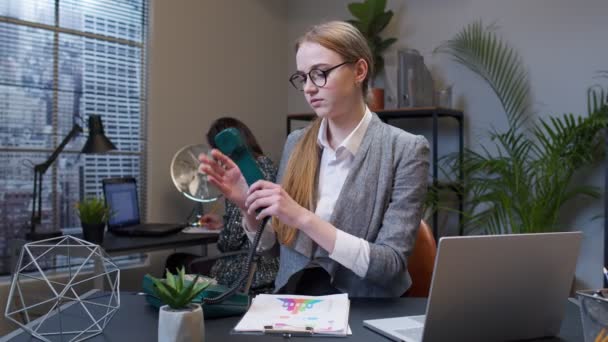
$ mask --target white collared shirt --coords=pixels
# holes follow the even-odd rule
[[[364,116],[356,127],[335,150],[331,148],[327,139],[327,119],[322,120],[318,136],[318,143],[323,149],[320,165],[317,193],[317,204],[315,213],[325,221],[329,221],[345,181],[352,167],[355,157],[372,118],[371,111],[367,107]],[[338,228],[336,234],[336,240],[333,252],[328,256],[351,270],[361,278],[365,275],[369,266],[370,250],[369,243],[365,240],[345,232]]]
[[[319,178],[317,192],[317,202],[315,214],[324,220],[329,221],[334,210],[336,202],[351,168],[364,136],[372,119],[371,111],[367,107],[364,116],[355,128],[334,151],[327,141],[327,119],[322,119],[317,141],[323,149],[320,163]],[[361,277],[365,276],[370,263],[370,247],[368,241],[337,229],[334,251],[328,256]],[[257,251],[262,251],[272,247],[276,239],[273,229],[266,227],[263,233]],[[256,233],[244,230],[251,241],[252,241]]]

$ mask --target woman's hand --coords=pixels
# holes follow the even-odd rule
[[[268,181],[261,180],[254,183],[249,189],[247,198],[245,202],[245,206],[248,214],[254,214],[259,208],[264,209],[257,215],[256,219],[260,220],[268,216],[275,216],[282,222],[287,225],[297,228],[301,227],[304,221],[311,212],[301,206],[291,198],[289,194],[279,185]]]
[[[210,182],[218,188],[227,199],[243,210],[245,210],[245,201],[247,196],[248,186],[245,179],[237,165],[228,157],[215,148],[210,152],[213,159],[204,154],[199,155],[200,166],[199,171],[206,174]]]
[[[211,230],[218,230],[222,228],[223,228],[223,221],[221,217],[219,215],[215,214],[207,214],[202,216],[199,220],[200,227],[201,226],[202,226],[206,227]]]

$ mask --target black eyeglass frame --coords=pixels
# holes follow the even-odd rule
[[[289,81],[295,89],[300,90],[298,91],[303,91],[305,85],[308,79],[310,79],[312,83],[316,86],[320,88],[324,87],[327,83],[327,79],[331,71],[332,71],[344,65],[354,63],[356,63],[352,61],[346,61],[339,64],[329,68],[330,69],[323,70],[315,68],[311,69],[308,73],[298,72],[295,73],[290,76]],[[316,83],[311,75],[314,72],[320,72],[323,77],[324,82],[321,85]],[[297,85],[296,81],[298,77],[304,77],[304,81],[301,84],[301,88]]]

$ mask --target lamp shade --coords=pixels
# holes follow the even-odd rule
[[[90,115],[88,119],[88,123],[89,133],[86,143],[82,149],[82,153],[89,154],[98,153],[102,153],[106,152],[110,150],[115,150],[116,146],[106,137],[104,133],[103,124],[99,115]]]

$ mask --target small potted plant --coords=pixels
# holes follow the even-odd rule
[[[394,15],[391,10],[385,11],[386,5],[386,0],[364,0],[363,2],[357,3],[350,3],[347,8],[356,19],[347,21],[359,30],[366,39],[371,50],[374,62],[374,77],[382,72],[384,68],[384,59],[383,52],[398,40],[394,38],[383,39],[380,34],[386,27]],[[384,109],[384,89],[374,87],[374,79],[372,78],[371,86],[373,98],[369,108],[375,111]]]
[[[105,205],[104,201],[96,197],[91,197],[77,203],[76,206],[77,212],[80,219],[83,231],[83,236],[85,240],[97,244],[101,244],[103,241],[105,226],[111,215],[111,211],[109,207]]]
[[[199,276],[196,276],[193,281],[187,281],[183,266],[175,276],[167,270],[165,279],[158,279],[151,276],[150,277],[154,285],[153,292],[165,305],[161,306],[159,310],[158,341],[161,342],[168,341],[177,342],[204,341],[204,323],[203,312],[200,304],[192,303],[192,300],[198,296],[210,283],[208,282],[198,282]]]

